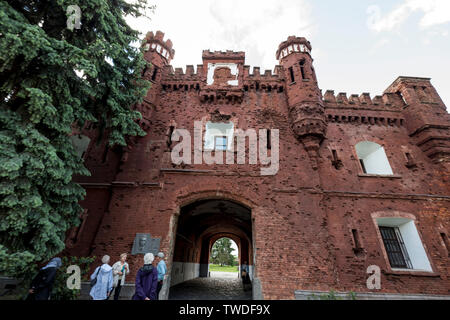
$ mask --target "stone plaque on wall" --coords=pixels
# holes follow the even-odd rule
[[[151,240],[149,252],[153,253],[155,255],[159,252],[160,244],[160,238],[152,238]]]
[[[149,233],[137,233],[135,238],[134,241],[132,249],[132,255],[149,253],[150,252],[154,254],[155,256],[158,252],[160,247],[160,238],[151,238],[151,234]]]

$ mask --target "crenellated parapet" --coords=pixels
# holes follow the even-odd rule
[[[377,95],[372,99],[369,93],[356,94],[352,94],[347,97],[347,93],[343,92],[335,94],[333,90],[327,90],[323,95],[323,99],[326,108],[349,108],[381,110],[387,110],[400,111],[404,108],[406,104],[402,98],[398,93],[385,93],[382,95]]]
[[[171,39],[164,40],[164,33],[158,30],[155,35],[153,32],[148,32],[145,37],[142,43],[142,46],[145,52],[149,51],[158,53],[162,57],[165,59],[167,64],[173,59],[175,52]]]
[[[202,58],[205,60],[221,60],[219,61],[226,60],[241,61],[245,61],[245,52],[240,51],[236,52],[231,50],[223,51],[217,51],[203,50],[202,54]]]
[[[274,70],[266,70],[262,74],[259,67],[253,67],[253,72],[250,74],[250,66],[246,65],[242,66],[240,81],[237,86],[218,87],[205,85],[208,69],[202,64],[198,64],[195,69],[193,65],[187,65],[184,72],[183,68],[174,68],[170,65],[166,65],[162,70],[162,78],[161,82],[163,91],[200,91],[200,102],[213,102],[217,101],[220,103],[224,102],[237,103],[241,102],[243,97],[243,92],[250,91],[284,93],[284,79],[281,66],[275,66]],[[204,51],[206,57],[211,58],[217,58],[218,54],[222,56],[224,55],[230,58],[243,59],[243,56],[238,52],[229,51],[225,52],[218,51],[214,52],[208,51]],[[224,93],[222,89],[226,89],[229,93]]]
[[[279,46],[277,51],[276,52],[276,60],[280,60],[294,53],[308,53],[310,56],[312,48],[310,43],[306,38],[302,37],[289,36],[287,40],[282,42]]]

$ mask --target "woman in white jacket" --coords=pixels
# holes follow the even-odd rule
[[[127,257],[127,253],[122,253],[120,256],[120,260],[115,263],[112,267],[113,271],[113,285],[115,289],[114,296],[114,300],[118,300],[120,294],[121,288],[125,283],[125,279],[126,275],[130,273],[128,264],[126,261]]]

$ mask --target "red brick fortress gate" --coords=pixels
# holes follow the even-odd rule
[[[150,233],[152,238],[160,240],[160,250],[165,253],[169,272],[160,297],[167,299],[171,286],[191,278],[206,276],[211,245],[218,237],[227,236],[235,240],[240,250],[240,264],[246,260],[252,267],[253,297],[264,299],[300,299],[315,293],[334,291],[347,293],[352,292],[379,299],[379,294],[407,297],[425,295],[429,298],[448,296],[450,288],[449,272],[450,196],[449,178],[450,150],[450,120],[444,104],[428,78],[399,77],[381,95],[371,98],[368,93],[348,95],[328,90],[323,93],[318,84],[311,54],[312,46],[305,38],[292,36],[279,45],[276,56],[280,64],[262,73],[259,68],[245,65],[245,52],[202,52],[203,64],[174,69],[169,65],[174,53],[171,40],[165,40],[162,32],[149,32],[143,43],[145,59],[151,63],[142,75],[153,84],[142,104],[132,107],[143,114],[140,124],[148,135],[129,139],[126,148],[108,148],[104,142],[96,143],[97,132],[94,126],[87,126],[77,144],[93,176],[75,178],[87,191],[81,225],[67,234],[68,254],[98,257],[108,253],[115,262],[123,252],[129,253],[131,272],[127,282],[131,289],[137,271],[143,263],[142,254],[130,255],[136,233]],[[267,154],[279,154],[279,166],[273,175],[261,175],[261,162],[250,163],[250,143],[245,146],[245,163],[239,164],[195,162],[195,155],[200,149],[227,150],[234,141],[234,134],[211,134],[213,128],[266,130],[268,138],[279,132],[278,151],[274,143]],[[171,138],[179,129],[189,131],[193,162],[174,163],[172,155],[181,142]],[[376,265],[380,270],[381,288],[367,287],[368,267]],[[200,135],[196,145],[196,133]]]

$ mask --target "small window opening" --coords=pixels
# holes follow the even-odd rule
[[[291,82],[294,82],[295,81],[293,69],[292,67],[289,67],[289,70]]]
[[[269,129],[267,129],[267,149],[271,149],[271,130]]]
[[[152,76],[151,79],[153,81],[155,81],[158,69],[156,66],[155,66],[153,70]]]
[[[332,152],[332,164],[336,169],[340,169],[342,166],[343,165],[341,160],[338,157],[337,151],[333,149]]]
[[[416,164],[410,153],[405,153],[405,158],[406,156],[407,161],[405,165],[407,168],[411,168],[416,167]]]
[[[215,138],[214,143],[215,141],[214,149],[217,150],[227,150],[227,136],[215,136]]]
[[[170,126],[169,130],[167,143],[168,147],[170,147],[172,143],[172,135],[174,131],[174,126]]]
[[[352,233],[354,244],[354,248],[356,249],[360,249],[361,247],[359,240],[358,233],[356,229],[352,229]]]
[[[304,68],[305,68],[305,60],[301,60],[299,64],[300,64],[300,68],[302,77],[302,79],[306,79],[306,76]]]

